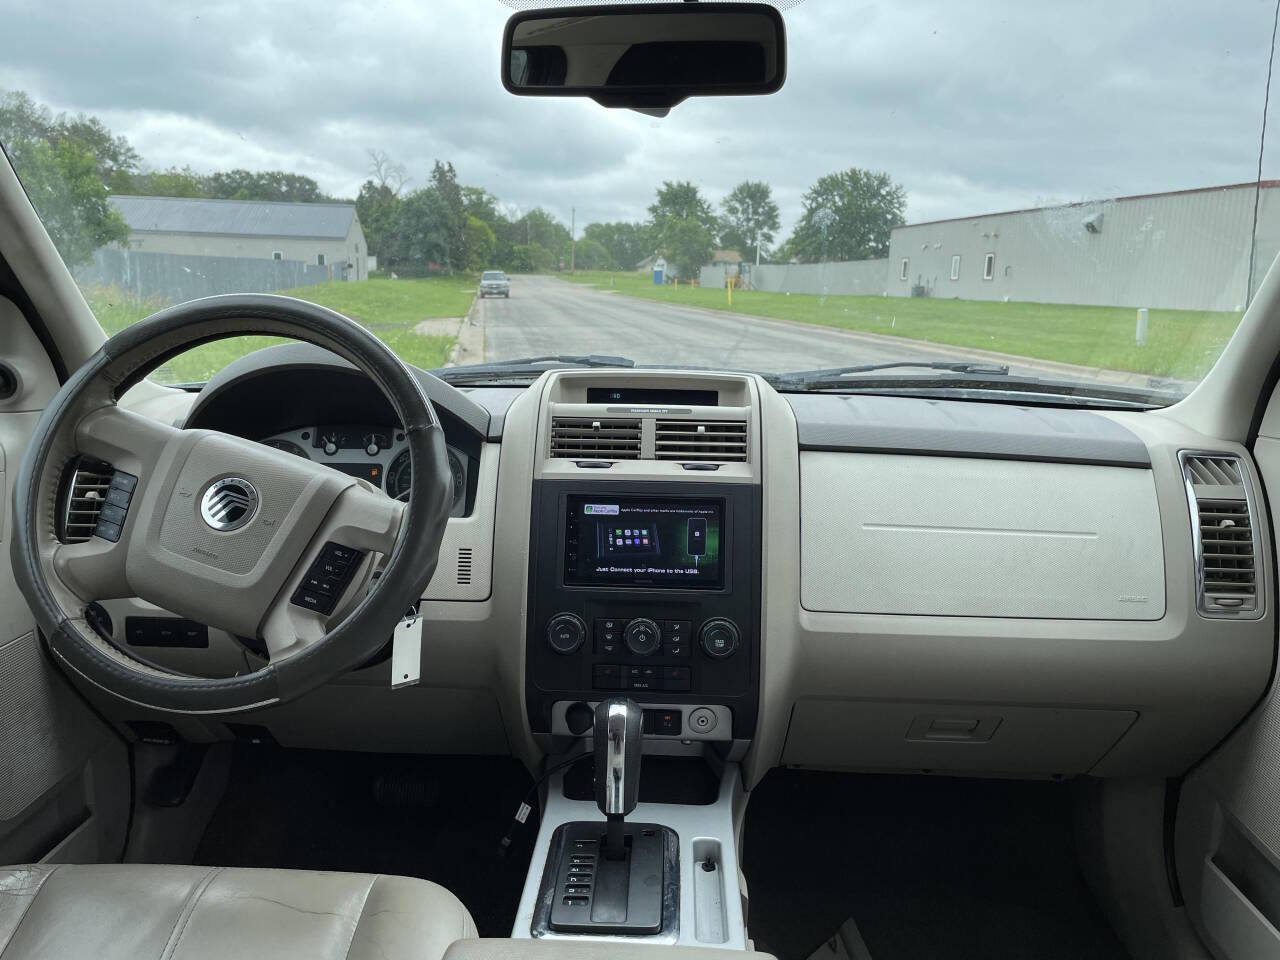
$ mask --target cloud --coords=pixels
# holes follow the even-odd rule
[[[432,158],[452,159],[464,182],[485,187],[519,210],[541,205],[566,221],[575,206],[578,222],[640,218],[662,179],[691,179],[717,201],[744,178],[771,182],[788,226],[798,217],[803,192],[821,175],[854,165],[887,171],[908,189],[910,219],[923,220],[1063,201],[1245,181],[1254,175],[1272,8],[1267,0],[1235,0],[1230,13],[1198,3],[1005,0],[978,5],[931,0],[809,1],[787,12],[791,59],[787,87],[776,97],[690,101],[662,121],[581,101],[511,98],[497,79],[501,29],[511,10],[493,0],[343,0],[320,7],[295,1],[216,0],[191,10],[152,0],[121,9],[84,0],[53,4],[0,0],[0,15],[17,26],[0,67],[0,86],[23,89],[58,109],[94,113],[133,142],[151,166],[283,168],[313,176],[331,193],[352,197],[367,174],[367,148],[382,148],[408,167],[415,183],[425,184]]]

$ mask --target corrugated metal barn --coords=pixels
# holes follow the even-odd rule
[[[1245,306],[1256,183],[1250,183],[1040,208],[903,226],[892,231],[886,288],[889,295],[1228,311],[1241,310]],[[1253,286],[1257,288],[1280,247],[1280,181],[1264,181],[1259,195],[1258,240]]]
[[[129,249],[152,253],[294,261],[327,267],[333,279],[364,280],[368,277],[368,250],[355,207],[349,204],[268,202],[156,197],[112,196],[109,201],[121,213],[131,230]]]

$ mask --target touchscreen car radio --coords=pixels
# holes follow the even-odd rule
[[[602,586],[633,587],[656,586],[692,589],[720,589],[725,585],[722,555],[725,549],[723,526],[725,506],[722,500],[667,500],[627,497],[606,499],[584,496],[568,496],[566,506],[564,583],[573,586]]]

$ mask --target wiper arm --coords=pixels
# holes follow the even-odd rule
[[[600,355],[550,355],[495,361],[483,364],[470,368],[531,366],[542,363],[556,363],[587,367],[635,367],[635,361],[625,357]]]
[[[780,375],[775,378],[775,385],[790,386],[801,386],[830,381],[838,381],[841,377],[894,369],[927,369],[979,376],[1007,376],[1010,369],[1008,365],[985,362],[913,361],[897,361],[881,363],[857,365],[797,372]]]

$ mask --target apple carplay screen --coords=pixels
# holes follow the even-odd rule
[[[632,497],[613,498],[568,496],[565,538],[565,584],[579,586],[632,587],[657,586],[690,589],[720,589],[724,584],[724,502],[717,500],[668,500]]]

